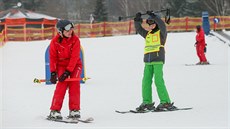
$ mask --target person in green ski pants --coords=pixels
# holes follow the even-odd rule
[[[144,68],[144,73],[142,83],[142,103],[138,108],[137,106],[136,110],[141,112],[151,110],[172,110],[176,108],[171,101],[167,90],[165,84],[163,76],[163,67],[165,60],[165,51],[164,46],[166,41],[167,35],[166,25],[165,25],[164,21],[162,21],[160,17],[151,12],[147,11],[147,13],[149,17],[146,21],[146,22],[149,26],[150,30],[145,30],[142,26],[143,19],[141,17],[141,13],[139,12],[137,13],[135,19],[134,17],[134,22],[137,33],[141,35],[145,39],[144,58],[145,67]],[[156,107],[153,105],[155,104],[152,99],[152,88],[153,78],[154,76],[154,81],[159,99],[160,99],[160,104]]]

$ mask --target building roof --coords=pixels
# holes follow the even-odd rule
[[[0,19],[18,19],[22,18],[29,19],[43,19],[54,20],[58,18],[50,16],[44,14],[38,13],[33,12],[28,10],[17,8],[13,8],[0,12]]]

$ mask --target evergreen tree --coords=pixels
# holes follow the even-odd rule
[[[95,10],[93,14],[94,14],[95,19],[97,22],[108,21],[108,16],[105,0],[97,0],[96,3]]]

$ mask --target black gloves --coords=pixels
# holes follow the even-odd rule
[[[55,72],[51,72],[51,76],[50,81],[52,84],[56,84],[57,80],[57,73]]]
[[[152,13],[152,11],[147,11],[146,14],[151,15]]]
[[[67,70],[64,70],[66,71],[59,77],[59,81],[61,82],[65,81],[66,77],[67,79],[68,77],[70,74],[71,73]]]
[[[140,22],[144,21],[143,20],[141,17],[142,14],[139,12],[138,12],[135,17],[134,20],[135,21]]]
[[[156,15],[157,14],[153,13],[153,11],[147,11],[146,14],[148,14],[150,16],[155,17]]]
[[[196,41],[194,45],[196,47],[198,43],[198,41]]]

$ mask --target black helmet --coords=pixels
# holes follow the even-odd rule
[[[199,29],[202,27],[199,25],[197,25],[196,28]]]
[[[155,20],[154,20],[153,16],[149,16],[147,20],[146,19],[146,23],[150,25],[155,24]]]
[[[68,20],[59,20],[57,23],[56,27],[57,27],[58,32],[62,34],[64,30],[68,31],[72,28],[74,28],[74,27],[73,23]]]
[[[197,25],[196,28],[199,32],[201,28],[201,26],[199,25]]]

